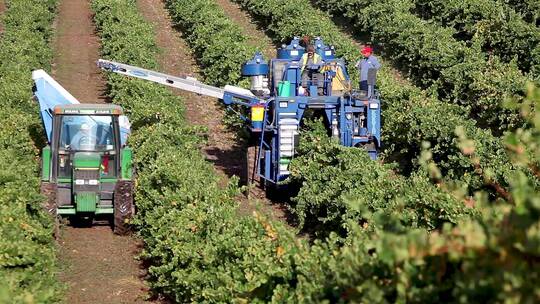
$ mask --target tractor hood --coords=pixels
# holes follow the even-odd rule
[[[77,169],[86,168],[98,169],[100,167],[101,161],[101,157],[100,153],[92,152],[78,152],[74,154],[73,163],[73,167]]]

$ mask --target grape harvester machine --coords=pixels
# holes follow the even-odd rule
[[[309,64],[302,69],[302,56],[306,51],[297,37],[288,45],[284,45],[277,51],[277,58],[266,61],[259,52],[241,67],[242,76],[250,77],[251,83],[250,90],[229,85],[222,88],[212,86],[202,83],[191,77],[177,77],[121,63],[100,59],[97,64],[102,69],[124,75],[139,78],[191,92],[220,99],[227,107],[236,104],[248,107],[251,111],[249,117],[240,116],[247,122],[254,145],[247,151],[253,151],[254,157],[253,176],[260,180],[276,185],[290,175],[289,165],[296,152],[301,124],[308,108],[322,112],[329,135],[336,137],[343,146],[365,148],[372,159],[376,159],[381,142],[381,127],[380,123],[381,105],[378,92],[375,88],[376,70],[368,71],[368,91],[353,90],[344,59],[336,58],[334,47],[325,45],[322,39],[316,38],[313,43],[316,51],[324,62],[317,64]]]

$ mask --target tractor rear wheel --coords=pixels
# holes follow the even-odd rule
[[[116,183],[114,198],[114,225],[113,229],[115,234],[121,235],[125,235],[131,231],[131,226],[129,220],[135,215],[135,210],[133,200],[133,182],[130,180],[121,180]]]

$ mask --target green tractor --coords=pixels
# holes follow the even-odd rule
[[[132,151],[125,143],[129,132],[129,124],[120,106],[108,104],[81,104],[42,70],[33,72],[33,78],[35,83],[34,94],[40,105],[42,119],[49,142],[42,152],[41,192],[47,197],[46,208],[50,213],[91,224],[95,216],[106,215],[113,219],[114,233],[123,234],[129,232],[129,219],[134,215]]]

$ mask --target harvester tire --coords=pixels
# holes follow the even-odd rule
[[[122,235],[128,234],[131,230],[130,219],[135,215],[135,209],[133,199],[133,182],[130,180],[121,180],[116,183],[114,198],[114,225],[113,229],[115,234]]]

